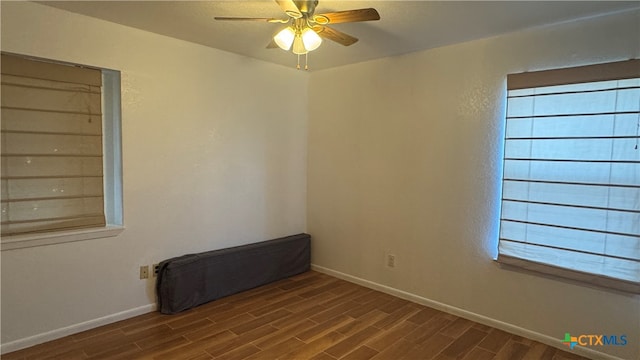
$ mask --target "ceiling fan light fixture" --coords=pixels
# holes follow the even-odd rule
[[[380,16],[376,9],[368,8],[337,11],[320,14],[314,14],[319,0],[274,0],[288,17],[287,19],[260,17],[215,17],[216,20],[239,21],[252,21],[283,24],[288,24],[286,28],[279,31],[273,38],[266,47],[267,49],[280,48],[298,55],[298,69],[299,65],[300,55],[305,55],[317,49],[323,42],[324,38],[345,46],[353,45],[358,39],[326,25],[357,22],[380,20]]]
[[[282,50],[288,51],[291,47],[294,42],[294,38],[297,37],[293,28],[289,26],[277,33],[274,37],[274,41]]]
[[[304,47],[307,51],[312,51],[318,48],[322,44],[322,39],[314,30],[310,28],[305,28],[302,32],[301,36]]]
[[[293,46],[292,51],[294,54],[301,55],[308,53],[308,50],[305,48],[303,40],[301,36],[300,35],[296,35],[293,42]]]

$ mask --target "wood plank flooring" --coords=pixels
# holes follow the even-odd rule
[[[551,360],[585,359],[574,354],[414,303],[319,273],[311,271],[303,274],[218,300],[176,315],[164,315],[154,312],[94,329],[1,356],[3,360],[28,359],[225,359],[304,359],[321,360],[412,359],[516,360],[520,359]]]

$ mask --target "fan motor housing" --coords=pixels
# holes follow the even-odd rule
[[[318,0],[306,1],[300,1],[294,0],[295,5],[297,6],[301,13],[308,15],[312,15],[313,14],[318,3]]]

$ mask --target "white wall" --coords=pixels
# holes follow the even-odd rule
[[[311,75],[309,113],[308,208],[307,227],[314,238],[313,263],[325,268],[409,293],[560,340],[566,331],[572,334],[626,334],[630,340],[628,346],[592,348],[627,359],[637,359],[640,352],[640,296],[620,293],[547,277],[500,268],[492,259],[496,254],[502,136],[505,108],[506,74],[640,57],[640,14],[635,12],[557,25],[390,58],[315,72]],[[389,252],[396,255],[396,268],[385,268],[385,254]]]
[[[1,312],[3,350],[44,338],[52,331],[135,309],[149,309],[154,300],[153,281],[138,280],[138,268],[173,256],[243,244],[305,231],[306,192],[307,94],[308,74],[193,44],[58,10],[44,5],[2,1],[1,50],[5,51],[119,70],[122,74],[122,115],[125,231],[119,237],[2,252]],[[282,111],[281,98],[297,98]]]

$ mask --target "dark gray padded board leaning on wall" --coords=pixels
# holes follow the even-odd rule
[[[164,314],[174,314],[225,296],[230,295],[307,271],[310,267],[310,235],[305,233],[241,246],[171,258],[160,263],[156,285],[159,311]]]

